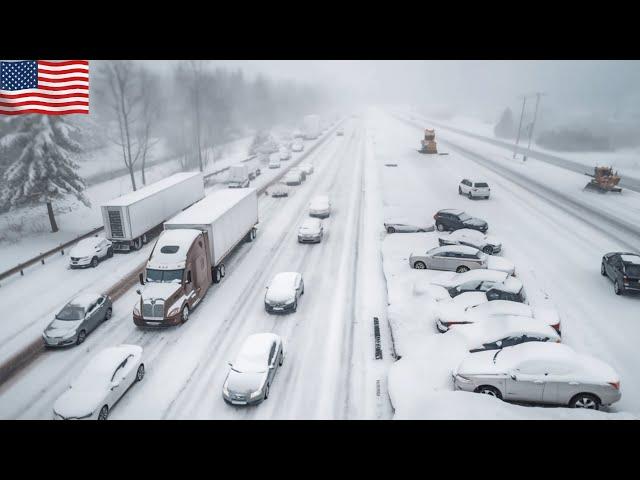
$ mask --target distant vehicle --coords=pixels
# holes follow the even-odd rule
[[[303,171],[308,175],[314,173],[314,167],[312,163],[306,162],[304,162],[300,164],[300,169]]]
[[[281,164],[280,165],[280,160],[278,156],[272,155],[269,160],[268,167],[270,169],[276,169],[280,168]]]
[[[288,311],[297,312],[298,300],[304,293],[304,283],[301,274],[296,272],[281,272],[274,277],[268,287],[264,298],[265,308],[268,313],[283,313]]]
[[[296,186],[301,184],[302,180],[301,176],[298,172],[292,171],[290,171],[284,176],[283,181],[284,183],[289,186]]]
[[[337,130],[336,133],[337,136],[344,136],[344,129],[341,128]]]
[[[269,191],[271,196],[276,198],[283,197],[288,197],[289,195],[289,187],[285,184],[281,182],[278,183],[269,188]]]
[[[140,283],[145,287],[137,292],[141,295],[133,308],[133,320],[136,326],[169,326],[187,322],[191,311],[199,304],[212,283],[219,283],[225,275],[225,262],[230,253],[241,243],[254,241],[257,232],[258,214],[257,192],[254,188],[244,189],[227,189],[217,190],[165,223],[164,230],[160,235],[147,262],[145,272],[140,274]]]
[[[309,216],[313,217],[326,218],[330,216],[331,206],[328,196],[324,195],[320,195],[322,196],[317,196],[312,199],[309,205]]]
[[[315,139],[319,137],[321,132],[320,123],[320,116],[313,114],[312,115],[308,115],[303,118],[304,130],[304,140],[311,140]]]
[[[460,183],[458,189],[458,194],[468,196],[470,199],[475,198],[483,198],[488,199],[490,196],[490,188],[486,182],[475,182],[468,179],[463,179]]]
[[[281,337],[272,333],[261,333],[251,335],[244,341],[233,363],[229,364],[231,368],[223,384],[223,398],[226,403],[234,405],[253,405],[258,404],[267,399],[269,395],[269,390],[279,367],[283,365],[284,353],[283,343]]]
[[[230,188],[248,188],[250,184],[250,178],[248,166],[245,164],[238,164],[229,167],[226,184]]]
[[[501,242],[493,236],[486,235],[477,230],[467,228],[463,228],[454,231],[447,235],[441,235],[438,239],[440,246],[457,244],[460,245],[464,245],[476,248],[490,255],[496,254],[500,252],[502,248]]]
[[[615,252],[610,252],[603,256],[601,264],[601,274],[613,281],[615,295],[621,295],[629,291],[640,292],[640,255],[635,253]]]
[[[100,260],[113,257],[113,249],[112,242],[103,237],[94,236],[79,241],[69,252],[69,264],[70,268],[92,267],[96,268]]]
[[[503,400],[544,404],[566,405],[572,408],[598,409],[604,405],[610,405],[620,400],[621,396],[619,376],[609,365],[591,356],[577,353],[564,343],[528,342],[496,351],[490,350],[469,354],[453,373],[454,389],[491,395]]]
[[[584,190],[594,190],[601,193],[612,192],[622,193],[622,188],[618,186],[621,178],[617,171],[615,173],[612,167],[600,166],[595,166],[593,174],[585,173],[585,175],[592,177],[591,181],[585,185]]]
[[[300,167],[290,168],[290,172],[293,172],[299,174],[302,182],[306,181],[307,174],[306,174],[305,170]]]
[[[42,335],[46,347],[59,347],[83,343],[87,335],[105,321],[109,320],[112,315],[112,299],[107,295],[92,293],[82,293],[70,301],[56,314],[54,319],[45,329]]]
[[[303,222],[299,229],[298,236],[298,243],[321,243],[323,236],[323,226],[321,220],[317,218],[311,218],[307,217]]]
[[[434,231],[435,228],[433,224],[428,225],[424,224],[417,224],[404,217],[394,217],[384,221],[384,226],[388,234],[397,233],[404,233],[427,232]]]
[[[162,223],[204,197],[204,181],[202,172],[175,173],[169,177],[102,204],[101,208],[106,238],[112,241],[114,252],[138,250],[148,241],[152,230],[160,228]]]
[[[260,168],[256,167],[254,168],[250,168],[248,173],[249,177],[250,180],[254,180],[259,176],[261,175],[261,171]]]
[[[493,286],[506,280],[510,276],[507,272],[489,269],[475,269],[463,273],[445,274],[440,278],[435,279],[430,283],[444,287],[448,292],[452,298],[460,294],[473,291],[487,291]]]
[[[461,210],[451,209],[444,209],[437,212],[434,216],[435,224],[438,231],[454,231],[460,229],[470,229],[477,230],[485,234],[488,229],[488,225],[487,222],[481,219],[473,217]]]
[[[489,255],[475,248],[461,245],[447,245],[433,248],[423,254],[411,254],[409,260],[411,268],[455,271],[458,273],[463,273],[473,269],[487,269],[504,271],[511,275],[515,274],[515,267],[513,263],[506,259]]]
[[[536,319],[527,316],[506,315],[493,317],[485,322],[457,325],[448,331],[462,338],[467,344],[471,353],[487,350],[496,350],[509,347],[523,343],[535,341],[542,342],[561,342],[560,336],[552,327]]]
[[[304,133],[300,130],[298,129],[293,131],[292,136],[294,138],[304,138]],[[294,151],[296,151],[295,149]]]
[[[279,157],[281,161],[286,161],[290,159],[291,157],[291,153],[288,149],[284,148],[282,148],[279,153]]]
[[[294,152],[302,152],[304,149],[304,144],[300,142],[294,142],[291,146],[291,150]]]
[[[534,308],[527,304],[513,301],[503,300],[488,301],[486,294],[478,293],[466,293],[458,296],[449,304],[439,306],[435,321],[437,330],[441,333],[448,331],[450,327],[458,325],[481,323],[504,316],[512,316],[533,318],[553,328],[561,336],[561,322],[559,314],[555,309],[542,307]]]
[[[112,408],[128,390],[134,382],[141,381],[145,374],[145,368],[142,359],[143,350],[141,346],[125,344],[104,349],[89,361],[82,372],[56,401],[53,408],[54,420],[74,420],[89,419],[106,420]]]

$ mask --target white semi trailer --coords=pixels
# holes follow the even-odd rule
[[[176,174],[130,193],[123,195],[101,205],[102,214],[106,237],[113,242],[114,251],[123,252],[140,249],[148,240],[153,230],[159,229],[164,222],[186,208],[204,198],[204,185],[202,172],[186,172]]]

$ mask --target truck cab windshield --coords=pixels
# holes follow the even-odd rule
[[[147,282],[170,283],[182,283],[184,269],[172,270],[163,270],[147,269]]]

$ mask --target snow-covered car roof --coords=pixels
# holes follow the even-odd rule
[[[460,273],[455,273],[451,274],[447,272],[435,278],[431,283],[447,287],[455,286],[472,281],[484,281],[503,282],[509,276],[506,272],[488,269],[473,269],[466,272]]]
[[[466,311],[476,314],[491,315],[512,315],[533,317],[534,315],[532,308],[528,305],[518,302],[503,300],[493,300],[495,301],[486,302],[476,305],[467,306]]]
[[[285,178],[285,181],[290,180],[298,180],[302,177],[301,176],[300,172],[296,171],[289,171],[284,178]]]
[[[473,247],[462,245],[444,245],[446,246],[436,247],[429,251],[429,253],[434,254],[444,252],[451,252],[467,254],[474,255],[479,251],[478,249]]]
[[[320,219],[319,218],[311,217],[306,217],[303,221],[300,227],[300,229],[308,229],[317,230],[321,227],[322,223]]]
[[[455,215],[459,215],[463,213],[464,213],[464,211],[459,209],[443,209],[438,212],[439,213],[449,213]]]
[[[274,276],[269,286],[269,290],[273,292],[278,291],[285,290],[288,292],[295,288],[295,283],[296,279],[300,274],[297,272],[280,272]]]
[[[143,348],[137,345],[125,344],[120,345],[105,348],[89,360],[81,376],[96,374],[94,375],[105,374],[109,376],[108,380],[111,380],[110,376],[115,370],[118,365],[129,355],[142,356]]]
[[[148,267],[153,269],[162,266],[162,268],[184,268],[183,264],[186,260],[188,251],[193,242],[202,232],[196,229],[186,229],[176,229],[164,230],[157,241],[154,247],[152,255],[148,263]]]
[[[621,260],[624,262],[629,263],[636,264],[640,265],[640,255],[632,254],[624,254],[622,255],[621,256]]]
[[[94,237],[89,237],[79,241],[73,248],[89,246],[90,247],[94,247],[99,244],[103,241],[105,240],[105,238],[101,236],[92,236]]]
[[[77,306],[82,308],[86,310],[100,297],[102,297],[102,294],[91,292],[85,292],[78,295],[68,302],[69,305]]]
[[[475,346],[479,346],[484,343],[488,343],[511,336],[532,335],[543,336],[555,340],[561,338],[553,328],[541,321],[528,316],[508,315],[503,316],[489,317],[484,321],[468,324],[455,324],[451,326],[450,331],[455,332],[460,335]]]
[[[268,358],[272,344],[278,342],[280,338],[278,335],[271,333],[257,333],[247,337],[243,343],[233,363],[233,368],[238,371],[243,372],[262,372],[268,370]]]
[[[299,165],[300,168],[305,169],[311,168],[313,167],[312,163],[308,162],[304,162]]]

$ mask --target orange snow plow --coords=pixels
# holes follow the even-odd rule
[[[584,190],[594,190],[602,193],[611,192],[615,192],[619,193],[622,192],[622,188],[617,186],[621,179],[617,171],[615,173],[612,167],[600,167],[596,166],[594,169],[594,174],[585,173],[585,175],[592,177],[591,181],[585,185]]]
[[[424,138],[421,142],[421,149],[417,151],[420,153],[427,154],[437,154],[437,145],[435,141],[435,129],[425,129],[425,133]]]

